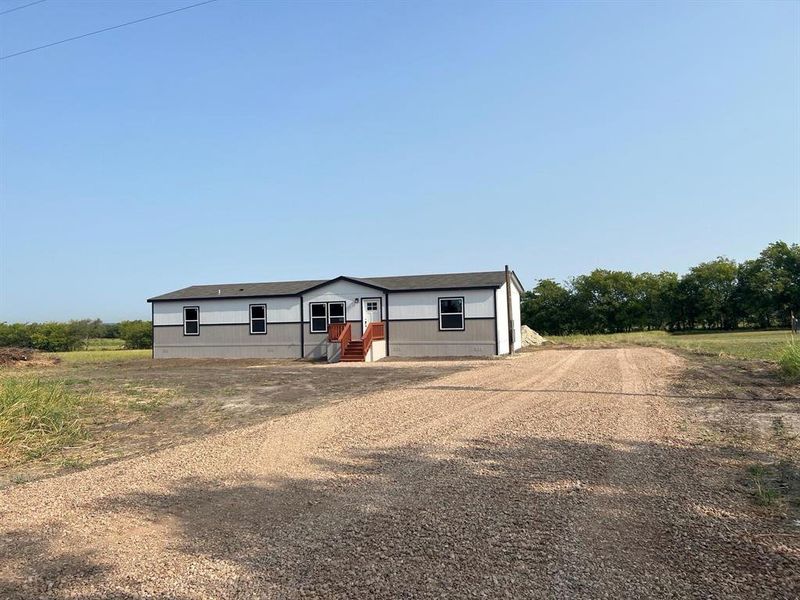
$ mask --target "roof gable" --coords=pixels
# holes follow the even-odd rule
[[[385,288],[375,284],[366,279],[360,279],[342,275],[329,280],[322,281],[301,291],[303,294],[334,283],[338,281],[346,281],[384,291],[388,291]]]

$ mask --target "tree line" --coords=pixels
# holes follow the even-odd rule
[[[0,322],[0,347],[9,347],[32,348],[48,352],[77,350],[85,347],[89,339],[95,338],[118,339],[124,340],[126,348],[133,349],[150,348],[152,343],[151,333],[152,329],[150,321],[140,320],[123,321],[119,323],[104,323],[98,319],[84,319],[65,322],[22,323],[10,323]]]
[[[739,263],[723,257],[697,265],[681,276],[674,272],[642,273],[597,269],[588,274],[578,276],[562,284],[550,279],[540,280],[534,289],[525,293],[522,305],[522,321],[537,332],[553,335],[576,333],[609,333],[648,330],[736,329],[742,327],[768,328],[789,326],[791,312],[800,313],[800,245],[779,241],[768,245],[756,258]]]

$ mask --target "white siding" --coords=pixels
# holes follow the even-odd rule
[[[516,351],[522,348],[521,335],[521,300],[520,293],[516,285],[511,285],[512,307],[512,316],[514,324],[514,347]]]
[[[499,289],[495,290],[497,307],[497,319],[496,323],[498,339],[498,355],[508,354],[509,350],[508,329],[507,314],[508,316],[508,309],[506,293],[506,285],[504,284]]]
[[[372,345],[365,358],[365,362],[374,362],[386,357],[386,340],[374,340]]]
[[[305,323],[309,321],[310,310],[309,305],[314,302],[346,301],[346,317],[348,321],[361,321],[361,299],[366,298],[381,298],[382,311],[385,311],[384,293],[380,290],[345,280],[339,280],[311,291],[303,295],[304,307],[303,318]],[[381,319],[386,319],[383,313]]]
[[[465,297],[465,318],[494,318],[493,289],[480,289],[478,290],[456,290],[409,292],[397,292],[389,294],[389,319],[396,320],[438,319],[438,299],[444,297]]]
[[[506,285],[504,284],[496,291],[497,311],[498,351],[500,355],[509,353],[508,316],[508,302],[506,294]],[[511,285],[512,309],[512,316],[514,327],[514,346],[515,350],[521,349],[522,345],[521,340],[521,313],[520,294],[516,285]]]
[[[169,325],[183,325],[183,306],[200,306],[200,324],[220,324],[249,323],[249,304],[267,304],[267,313],[268,323],[283,323],[300,322],[300,303],[298,297],[269,297],[267,298],[221,299],[162,301],[154,302],[154,325],[158,326]]]

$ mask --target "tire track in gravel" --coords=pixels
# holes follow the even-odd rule
[[[493,411],[480,420],[473,419],[473,410],[460,412],[446,419],[440,417],[411,433],[391,437],[380,452],[383,480],[365,490],[353,489],[350,494],[358,494],[357,504],[370,504],[374,511],[370,518],[340,510],[333,511],[338,517],[335,524],[328,517],[328,509],[313,528],[317,530],[328,529],[322,547],[330,547],[330,538],[339,540],[345,531],[350,541],[348,554],[323,573],[330,579],[348,562],[354,562],[353,553],[386,552],[388,546],[398,552],[385,532],[396,532],[400,522],[407,531],[411,515],[426,515],[426,507],[435,506],[455,485],[462,485],[464,456],[458,456],[458,450],[475,442],[469,437],[484,432],[484,440],[488,439],[488,431],[506,430],[508,423],[524,414],[528,418],[542,418],[568,401],[563,399],[553,402],[551,398],[526,398],[520,403],[518,388],[536,384],[547,386],[553,384],[580,360],[582,353],[574,353],[546,372],[539,372],[518,382],[514,388],[488,394],[488,399],[472,406],[480,408],[491,402]],[[352,579],[345,583],[351,592],[356,589],[363,594],[375,593],[375,581],[384,581],[386,593],[415,579],[415,587],[429,581],[452,586],[436,565],[428,560],[433,554],[451,564],[455,559],[455,553],[445,551],[470,542],[462,537],[454,540],[453,535],[433,535],[428,532],[427,557],[423,564],[411,560],[414,570],[405,569],[362,581],[363,587],[356,584],[358,570],[349,569]],[[303,576],[284,584],[288,588],[299,588],[314,570],[306,560],[308,542],[291,529],[282,532],[283,538],[299,540],[282,557],[294,565],[293,571]],[[483,574],[478,568],[466,568],[465,562],[476,559],[476,540],[472,540],[472,555],[460,558],[460,572],[481,575],[471,583],[476,594],[486,582],[481,581]],[[426,444],[424,451],[409,462],[402,457],[404,452],[420,453],[419,446],[405,444],[421,435],[437,441]],[[432,530],[441,525],[440,514],[427,512]],[[491,578],[487,590],[500,591],[495,580]],[[476,392],[460,390],[459,396],[474,396]],[[486,534],[472,531],[481,541]],[[460,506],[463,520],[468,507]],[[531,590],[528,582],[521,590]],[[424,488],[418,487],[421,481],[427,482]],[[526,547],[531,548],[531,541],[526,539]],[[299,526],[305,530],[309,524],[304,523]],[[454,473],[458,482],[450,479]],[[428,460],[432,452],[435,460]]]
[[[326,438],[329,442],[342,434],[333,423],[332,415],[313,415],[314,411],[309,414],[296,415],[283,421],[285,436],[262,442],[256,440],[261,425],[239,435],[229,433],[199,444],[194,448],[183,447],[162,454],[167,464],[154,467],[141,459],[129,462],[126,466],[130,468],[144,467],[142,475],[144,485],[140,485],[136,491],[140,497],[144,494],[152,497],[162,495],[164,505],[174,504],[168,497],[172,491],[163,487],[146,485],[152,480],[169,473],[172,481],[197,478],[197,470],[186,466],[190,453],[204,454],[208,446],[216,442],[223,441],[221,452],[214,463],[202,462],[198,465],[221,484],[226,480],[247,480],[256,475],[263,478],[277,471],[289,470],[299,462],[305,462],[308,450]],[[431,422],[431,415],[426,412],[417,420],[420,424],[413,434],[401,432],[408,427],[400,423],[396,427],[398,439],[419,437],[426,431],[428,436],[438,431],[438,436],[445,436],[448,429],[453,429],[453,422],[467,423],[475,420],[476,414],[497,403],[496,397],[503,394],[492,394],[488,397],[483,393],[477,393],[471,404],[463,405],[463,401],[449,403],[429,402],[426,406],[427,412],[435,408],[436,416]],[[59,512],[63,513],[62,520],[73,520],[74,513],[89,509],[95,521],[103,521],[105,516],[93,505],[93,501],[98,499],[92,486],[83,486],[80,491],[82,498],[62,497],[65,505]],[[349,403],[348,409],[356,408],[359,414],[346,429],[358,434],[380,424],[369,419],[373,404],[382,404],[381,399],[372,397],[369,403],[357,400]],[[552,372],[554,378],[577,359],[567,354],[560,354],[554,363],[525,380],[531,382],[540,381]],[[390,397],[385,405],[394,410],[408,408],[418,402],[418,391],[408,391],[397,401],[398,393]],[[264,454],[275,454],[284,453],[283,460],[271,461],[264,470],[253,470],[251,462],[263,460]],[[238,458],[241,465],[235,474],[223,472],[233,458]],[[122,475],[120,465],[113,465],[108,474],[115,484]],[[324,425],[315,430],[303,424],[314,416]],[[457,375],[442,379],[442,383],[463,384],[462,378]],[[83,545],[101,547],[97,539],[88,540],[86,536],[81,535]],[[306,435],[300,440],[287,441],[298,429]],[[337,412],[341,408],[337,407],[326,407],[317,411],[326,413]],[[133,518],[129,528],[135,529],[143,526],[140,520]],[[241,437],[237,446],[228,448],[227,441]],[[247,452],[247,445],[253,445],[254,437],[258,447],[255,452]],[[167,549],[156,545],[149,548],[156,553]],[[383,415],[384,423],[393,424],[392,418]],[[494,371],[503,367],[493,365],[485,370]],[[102,468],[92,472],[102,479]],[[27,503],[25,512],[30,513],[34,507]],[[113,535],[113,526],[107,526],[104,530]],[[39,487],[53,487],[47,482],[42,482]],[[91,538],[96,538],[103,531],[95,531]],[[101,494],[99,498],[101,506],[106,498]],[[86,474],[78,474],[77,479],[85,479]],[[492,379],[492,374],[484,374],[488,379]],[[247,460],[247,455],[252,455],[254,460]],[[277,423],[267,424],[268,429]],[[146,542],[139,538],[140,544]]]
[[[331,444],[338,448],[344,439],[355,445],[364,441],[375,442],[396,435],[399,442],[404,436],[412,438],[422,432],[429,424],[446,423],[460,416],[466,417],[493,404],[493,398],[480,393],[472,397],[455,399],[452,394],[440,393],[428,386],[424,387],[405,386],[394,390],[372,394],[366,397],[348,402],[349,419],[337,421],[336,416],[339,412],[337,406],[314,409],[297,417],[302,420],[308,421],[332,417],[329,428],[323,430],[317,425],[308,428],[309,435],[303,441],[306,448],[313,446],[321,448]],[[458,373],[436,380],[437,386],[457,388],[474,379],[476,371],[490,380],[498,369],[502,370],[507,367],[504,361],[485,367],[480,367],[469,373]],[[563,373],[563,365],[575,357],[567,356],[554,356],[553,364],[546,365],[532,377],[533,382],[555,370]],[[411,408],[416,408],[422,393],[427,394],[425,412],[413,412]],[[281,449],[288,450],[289,443],[285,443]]]
[[[0,583],[0,597],[91,598],[332,598],[581,598],[718,597],[745,590],[757,598],[759,588],[743,587],[730,561],[718,576],[703,552],[683,559],[685,547],[702,548],[704,532],[687,515],[698,491],[690,487],[694,457],[670,442],[675,433],[675,404],[658,396],[666,390],[666,371],[675,369],[680,360],[661,350],[638,348],[617,350],[543,351],[476,366],[428,383],[350,399],[152,455],[0,493]],[[30,543],[10,532],[11,526],[37,541]],[[38,571],[36,581],[26,584],[23,576]],[[44,577],[53,579],[53,588],[42,587]]]
[[[562,564],[557,573],[556,581],[557,597],[570,598],[626,597],[648,596],[658,591],[663,580],[657,578],[655,585],[646,578],[631,577],[631,564],[646,559],[646,552],[653,542],[646,526],[646,514],[639,509],[643,499],[654,492],[646,476],[648,455],[642,443],[653,433],[648,423],[652,422],[647,387],[642,380],[642,372],[633,364],[631,350],[605,350],[606,357],[613,357],[613,364],[603,366],[604,383],[594,389],[598,394],[588,393],[585,399],[591,410],[582,411],[571,425],[575,431],[588,431],[585,450],[570,458],[578,464],[584,463],[582,480],[570,494],[572,508],[564,538],[558,546]],[[680,582],[675,586],[671,580],[672,590],[680,595]],[[590,432],[599,430],[603,435],[595,437]],[[652,571],[644,568],[652,578]],[[591,378],[597,381],[597,372]]]

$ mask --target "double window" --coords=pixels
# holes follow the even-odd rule
[[[199,306],[183,307],[183,321],[184,335],[191,336],[199,335]]]
[[[464,331],[464,297],[450,297],[448,298],[439,298],[439,329],[443,331]]]
[[[310,305],[310,331],[313,333],[324,333],[328,331],[328,325],[334,323],[346,323],[346,313],[345,302],[312,302]]]
[[[250,334],[267,334],[267,308],[266,304],[255,304],[249,306],[249,314]]]

